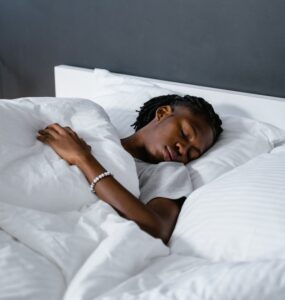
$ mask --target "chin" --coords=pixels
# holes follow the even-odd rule
[[[159,149],[155,148],[157,149],[151,149],[154,151],[145,151],[144,156],[144,161],[152,164],[156,164],[165,161],[163,156],[159,150]]]
[[[165,160],[155,159],[157,158],[153,158],[147,161],[152,164],[157,164],[164,161]]]
[[[146,161],[152,164],[156,164],[164,161],[164,159],[156,157],[156,156],[149,154]]]

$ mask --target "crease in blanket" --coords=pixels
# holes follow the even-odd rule
[[[144,269],[154,258],[169,255],[169,248],[163,244],[161,240],[154,238],[140,229],[136,223],[120,217],[112,207],[101,200],[81,210],[55,214],[15,206],[0,202],[0,226],[4,231],[49,260],[61,271],[66,281],[67,289],[63,299],[67,300],[83,298],[80,294],[84,292],[84,299],[90,299],[96,297]]]

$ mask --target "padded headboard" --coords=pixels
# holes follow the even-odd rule
[[[232,114],[251,118],[272,124],[278,127],[285,129],[285,99],[281,98],[239,92],[205,87],[161,80],[120,74],[122,76],[144,80],[154,83],[159,86],[172,90],[172,91],[197,96],[203,97],[213,105],[218,113],[223,114]],[[93,98],[92,91],[92,86],[94,82],[93,70],[63,65],[55,67],[55,88],[57,97],[66,97]]]

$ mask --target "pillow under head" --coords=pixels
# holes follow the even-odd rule
[[[194,190],[208,183],[234,168],[243,164],[262,153],[268,153],[275,147],[285,142],[285,131],[282,130],[272,125],[264,123],[248,118],[230,115],[226,115],[221,117],[223,124],[223,131],[215,144],[205,153],[198,159],[187,164],[187,167],[190,173]]]

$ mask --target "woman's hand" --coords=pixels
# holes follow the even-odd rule
[[[100,180],[96,185],[96,194],[99,198],[113,207],[122,216],[137,223],[141,229],[157,238],[161,238],[165,244],[167,243],[174,228],[179,211],[176,201],[170,199],[160,198],[156,198],[151,201],[149,205],[145,205],[131,193],[127,190],[112,176],[108,176],[104,180]],[[48,145],[63,159],[71,165],[76,164],[83,173],[90,184],[95,177],[107,171],[91,154],[91,147],[84,142],[70,127],[62,127],[58,124],[54,123],[39,131],[36,139]]]
[[[48,145],[64,160],[71,165],[76,165],[78,161],[84,157],[87,157],[91,155],[91,146],[89,145],[81,138],[69,127],[63,127],[56,123],[48,125],[45,129],[38,131],[37,139],[42,142]]]

